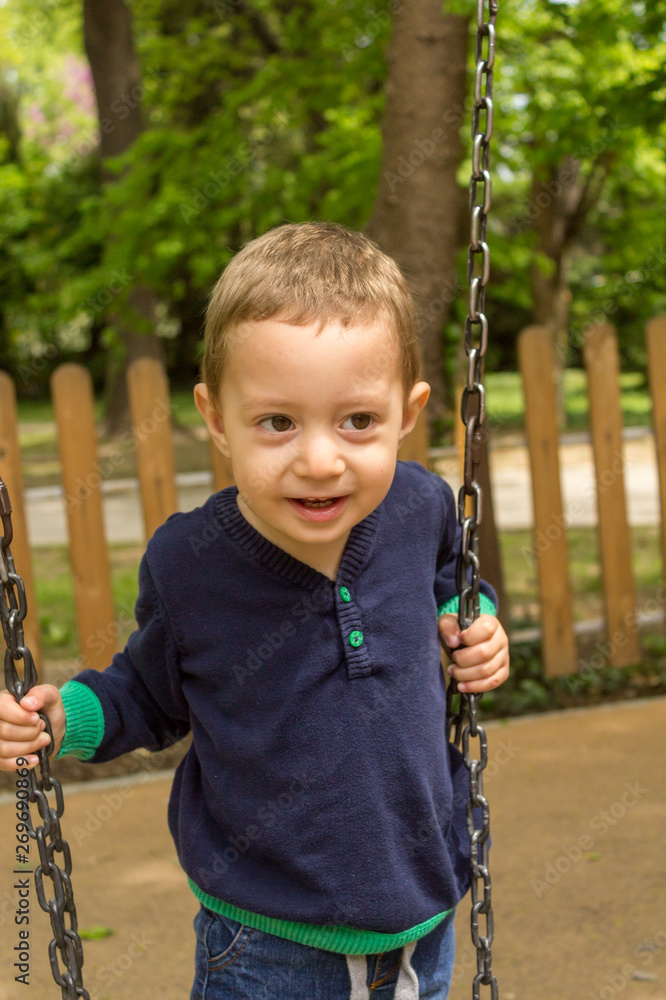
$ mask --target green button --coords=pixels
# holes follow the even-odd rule
[[[358,631],[353,631],[349,636],[349,640],[350,644],[354,647],[359,647],[363,642],[363,636],[362,632]]]
[[[349,591],[347,587],[343,586],[340,589],[340,595],[343,601],[347,602],[351,602],[351,596]]]

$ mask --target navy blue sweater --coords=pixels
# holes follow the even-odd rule
[[[336,582],[289,555],[259,534],[240,514],[235,486],[215,494],[199,509],[170,517],[150,540],[139,570],[140,591],[135,610],[138,628],[104,672],[85,670],[63,688],[68,727],[61,752],[103,762],[138,747],[159,750],[192,732],[192,744],[175,775],[167,817],[180,861],[202,903],[252,926],[335,952],[360,953],[386,950],[426,934],[459,901],[468,888],[469,842],[464,820],[469,780],[460,756],[445,740],[445,682],[437,630],[438,609],[456,609],[454,574],[458,532],[455,501],[448,485],[416,463],[398,463],[391,489],[379,507],[351,530]],[[483,584],[485,610],[494,610],[494,592]]]

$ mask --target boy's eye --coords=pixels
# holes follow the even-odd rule
[[[284,415],[275,415],[264,419],[260,422],[259,426],[263,427],[267,430],[279,432],[284,432],[290,430],[292,426],[292,421]]]
[[[343,423],[343,427],[349,422],[351,422],[351,427],[347,427],[344,429],[364,430],[368,428],[372,422],[372,418],[369,414],[359,413],[358,414],[354,414],[346,419]]]

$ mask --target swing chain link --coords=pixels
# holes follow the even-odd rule
[[[60,821],[64,811],[63,791],[59,780],[51,775],[47,749],[53,749],[53,735],[49,719],[45,713],[38,712],[52,743],[37,750],[40,776],[36,776],[36,768],[26,769],[28,786],[20,814],[30,838],[36,841],[40,861],[34,872],[35,885],[39,906],[50,915],[53,936],[48,949],[52,975],[62,994],[62,1000],[91,999],[82,982],[83,954],[70,876],[72,868],[70,847],[61,832]],[[24,582],[16,571],[10,547],[13,538],[12,509],[7,485],[0,478],[0,512],[3,534],[0,540],[0,616],[6,647],[4,666],[5,682],[8,690],[18,703],[39,680],[30,649],[25,645],[23,623],[27,613],[27,602]],[[28,802],[36,803],[42,822],[34,825]],[[52,880],[54,897],[47,900],[44,885],[45,874]],[[19,677],[15,661],[23,660],[23,677]],[[55,858],[55,852],[62,854],[64,867],[60,869]],[[53,791],[55,802],[51,806],[46,792]],[[17,770],[17,778],[22,778],[24,768]],[[58,958],[58,951],[65,970],[61,970]],[[65,926],[65,912],[69,917],[69,927]]]
[[[471,234],[467,260],[467,278],[469,285],[469,310],[464,329],[464,340],[467,363],[466,379],[461,398],[461,418],[465,428],[463,483],[458,494],[458,518],[461,529],[461,546],[456,565],[456,584],[459,596],[458,622],[461,630],[470,626],[480,614],[479,591],[480,578],[478,529],[482,518],[482,490],[476,478],[485,445],[484,423],[486,414],[483,371],[488,342],[488,321],[484,311],[486,287],[490,277],[490,253],[486,238],[487,223],[491,202],[491,178],[489,170],[489,148],[493,131],[494,109],[492,98],[498,0],[477,0],[477,27],[475,49],[474,103],[472,115],[472,173],[470,185]],[[483,773],[488,761],[487,735],[477,720],[477,704],[481,695],[460,693],[453,678],[447,690],[447,736],[458,747],[462,741],[463,760],[469,772],[470,795],[466,809],[467,828],[470,840],[471,896],[471,934],[477,957],[477,973],[473,981],[473,1000],[479,1000],[481,985],[490,986],[490,1000],[498,1000],[498,983],[492,971],[492,946],[494,931],[489,865],[490,829],[489,806],[483,790]],[[469,737],[478,738],[480,759],[471,758]],[[485,934],[479,934],[479,917],[485,915]],[[481,810],[481,826],[475,826],[474,809]],[[453,705],[453,697],[459,698],[457,709]],[[488,5],[488,18],[486,22],[486,1]]]

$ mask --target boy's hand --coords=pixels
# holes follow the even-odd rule
[[[13,771],[17,768],[16,757],[26,757],[29,761],[27,767],[32,768],[39,762],[35,752],[41,747],[49,744],[48,735],[44,733],[44,724],[35,713],[40,710],[48,716],[52,729],[55,748],[51,757],[59,750],[65,733],[65,713],[60,691],[54,686],[49,684],[35,685],[22,699],[19,705],[7,689],[0,692],[0,770]]]
[[[509,655],[508,638],[498,619],[494,615],[482,614],[463,632],[459,628],[457,616],[452,614],[444,614],[439,617],[438,624],[440,639],[454,663],[446,669],[457,680],[459,690],[468,693],[476,693],[494,689],[506,680],[509,674]]]

